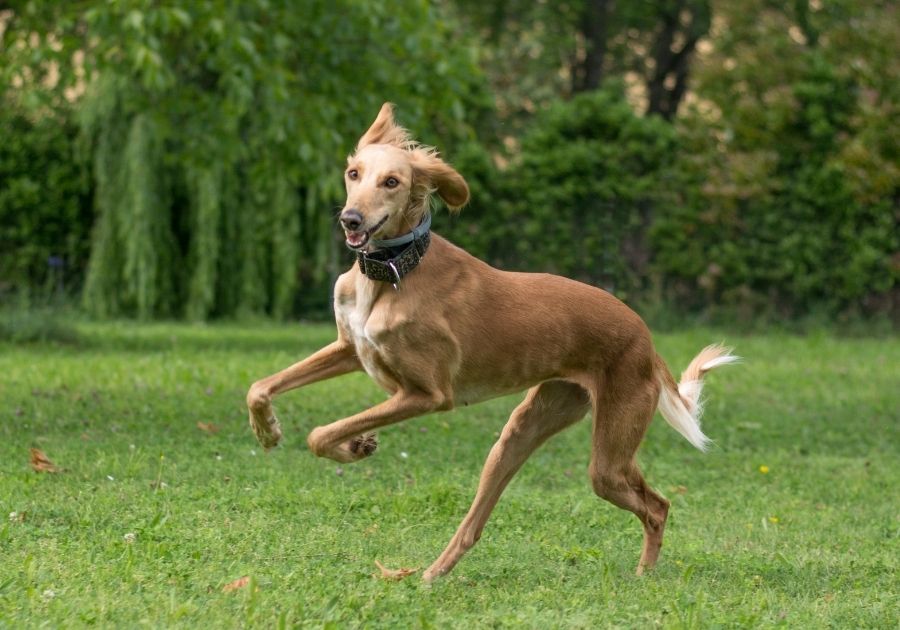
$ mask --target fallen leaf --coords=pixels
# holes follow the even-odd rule
[[[211,422],[209,423],[199,422],[198,420],[197,424],[197,428],[211,435],[213,435],[219,432],[220,428]]]
[[[248,585],[250,580],[249,576],[244,576],[227,584],[223,587],[222,591],[226,593],[232,592],[240,589]]]
[[[30,448],[30,463],[32,468],[37,472],[58,473],[63,471],[63,468],[57,466],[51,461],[47,457],[44,452],[36,448]]]
[[[686,486],[682,485],[680,485],[672,487],[672,491],[677,494],[683,495],[687,493],[688,490]]]
[[[419,570],[418,568],[412,569],[408,568],[394,569],[388,569],[381,564],[378,560],[375,560],[375,564],[380,569],[381,575],[375,574],[375,576],[387,580],[401,580],[415,573]]]

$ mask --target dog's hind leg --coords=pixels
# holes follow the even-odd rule
[[[644,540],[642,554],[636,571],[638,575],[655,565],[660,551],[670,503],[651,489],[644,480],[635,460],[636,452],[656,409],[659,393],[659,386],[645,366],[635,369],[626,358],[605,380],[602,392],[595,392],[594,409],[593,450],[589,471],[595,493],[619,507],[633,512],[642,522],[644,529]]]
[[[514,411],[488,456],[482,472],[476,496],[467,514],[445,550],[424,574],[424,580],[430,581],[449,572],[459,560],[478,540],[489,516],[506,486],[525,461],[546,439],[584,417],[590,407],[590,398],[581,386],[563,381],[547,381],[531,389],[524,400]]]

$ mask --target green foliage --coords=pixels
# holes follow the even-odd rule
[[[66,117],[65,113],[34,118],[27,116],[11,103],[0,106],[0,203],[0,295],[11,290],[55,290],[62,284],[69,288],[77,287],[87,264],[90,242],[90,227],[93,216],[90,204],[91,189],[87,170],[77,154],[76,141],[77,130]],[[62,267],[49,265],[53,257]]]
[[[328,311],[332,281],[352,260],[335,237],[334,212],[343,200],[339,174],[345,156],[384,100],[397,101],[401,120],[425,143],[435,144],[469,181],[473,200],[459,217],[438,216],[434,228],[477,255],[503,267],[562,273],[611,288],[627,299],[675,304],[690,311],[722,308],[745,317],[897,313],[900,272],[900,84],[894,78],[900,57],[890,2],[773,3],[766,0],[675,0],[664,2],[424,2],[408,0],[393,4],[309,0],[289,5],[260,0],[238,3],[92,0],[78,3],[9,2],[0,16],[0,83],[5,107],[0,116],[7,140],[0,149],[0,289],[59,285],[59,273],[46,269],[50,255],[64,257],[66,287],[80,287],[86,310],[99,316],[174,316],[199,321],[222,316],[315,316]],[[569,99],[599,77],[607,80],[604,89]],[[681,102],[674,125],[633,112],[672,114]],[[602,29],[587,22],[595,9],[607,16]]]
[[[471,134],[464,120],[467,110],[474,121],[485,102],[477,67],[468,45],[432,6],[413,0],[389,7],[375,3],[308,1],[286,5],[260,0],[227,5],[219,2],[176,3],[132,0],[35,7],[27,4],[15,13],[6,39],[10,53],[3,71],[20,84],[21,99],[47,91],[30,69],[57,62],[56,92],[82,87],[79,111],[83,132],[92,149],[98,220],[84,295],[85,308],[96,315],[185,315],[196,320],[218,315],[268,313],[281,318],[295,311],[299,291],[327,296],[327,286],[340,267],[332,250],[333,210],[341,198],[340,164],[385,99],[398,102],[405,122],[421,136],[433,135],[452,145]],[[31,30],[46,34],[33,58],[23,54]]]
[[[670,298],[696,306],[713,303],[736,309],[749,316],[760,312],[781,316],[799,316],[818,310],[837,313],[891,312],[900,272],[896,257],[900,247],[897,129],[885,125],[896,116],[897,86],[867,71],[869,63],[881,56],[887,35],[871,9],[859,17],[859,30],[871,34],[861,54],[857,31],[847,29],[840,3],[814,14],[795,13],[795,8],[759,7],[759,28],[735,21],[740,26],[721,38],[721,51],[700,70],[701,90],[711,101],[700,104],[682,121],[679,166],[681,198],[668,215],[658,214],[652,241],[657,268],[667,280]],[[729,19],[748,7],[725,4],[720,9]],[[859,53],[858,63],[847,65],[844,58]]]
[[[69,314],[58,309],[47,307],[38,307],[19,304],[12,306],[8,305],[0,308],[0,342],[5,342],[17,344],[32,343],[51,343],[74,344],[79,341],[79,335],[77,329],[68,318]]]
[[[222,174],[217,164],[213,163],[191,175],[188,179],[195,185],[191,193],[194,198],[192,204],[195,209],[194,220],[191,231],[191,262],[193,270],[190,276],[186,312],[188,318],[194,320],[203,320],[212,310],[215,304],[215,288],[217,284],[217,264],[220,252],[220,240],[219,230],[223,202],[222,195]]]
[[[494,89],[501,135],[516,134],[538,112],[560,98],[568,98],[581,91],[599,89],[605,79],[624,80],[633,88],[641,89],[644,97],[639,106],[644,111],[662,115],[668,119],[674,116],[684,95],[697,42],[709,33],[713,11],[710,0],[633,0],[627,3],[608,0],[558,0],[553,2],[526,0],[502,0],[494,2],[475,0],[444,0],[452,12],[473,31],[483,34],[480,53],[486,76]]]
[[[460,229],[460,240],[502,267],[534,271],[548,271],[606,285],[622,296],[641,286],[645,261],[639,246],[645,235],[665,171],[670,167],[676,136],[670,125],[657,117],[643,118],[635,114],[624,97],[621,87],[613,85],[603,90],[581,94],[566,102],[558,102],[537,116],[522,138],[520,151],[502,173],[496,173],[489,197],[495,204],[484,211],[475,189],[472,202],[476,209],[475,219],[464,215],[460,222],[474,222],[469,235]]]

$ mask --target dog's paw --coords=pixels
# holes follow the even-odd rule
[[[375,433],[369,433],[352,438],[348,445],[351,453],[361,458],[369,456],[374,453],[378,445],[377,438]]]
[[[446,571],[442,571],[440,567],[435,563],[424,572],[422,576],[423,581],[428,585],[430,585],[434,582],[439,579],[444,575],[445,575]]]
[[[250,415],[250,425],[260,445],[267,451],[277,446],[281,440],[283,435],[280,424],[276,416],[273,413],[266,421],[259,421],[252,412]]]

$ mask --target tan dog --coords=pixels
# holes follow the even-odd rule
[[[708,346],[692,360],[678,385],[652,345],[650,332],[638,315],[610,294],[594,287],[554,275],[504,272],[493,268],[443,239],[419,230],[401,252],[382,240],[407,235],[427,219],[430,194],[435,192],[454,210],[465,204],[470,196],[465,180],[431,149],[415,143],[394,121],[392,106],[386,103],[349,158],[345,177],[348,199],[340,216],[348,245],[357,250],[360,261],[338,279],[335,289],[336,341],[295,365],[253,384],[247,396],[251,425],[263,447],[275,447],[282,435],[272,408],[273,395],[352,371],[365,370],[391,398],[357,414],[315,429],[307,436],[310,449],[317,455],[348,463],[361,459],[375,451],[373,430],[405,419],[530,388],[524,401],[515,409],[487,458],[472,506],[445,550],[423,575],[426,581],[447,573],[475,543],[503,490],[531,453],[547,439],[591,412],[594,420],[589,472],[596,495],[636,514],[646,533],[637,573],[656,564],[670,504],[647,485],[635,463],[635,453],[657,408],[671,425],[701,450],[708,441],[699,428],[701,380],[706,370],[738,360],[721,346]]]

